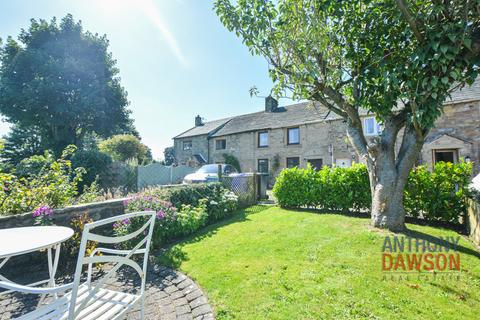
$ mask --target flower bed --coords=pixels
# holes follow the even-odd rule
[[[152,242],[154,247],[158,247],[164,243],[180,237],[189,235],[207,224],[214,222],[231,214],[237,209],[238,203],[238,199],[236,195],[219,184],[208,184],[202,185],[182,186],[168,189],[162,188],[158,188],[150,189],[142,193],[124,201],[125,212],[151,211],[155,211],[157,218],[155,225]],[[123,235],[131,232],[139,228],[144,223],[146,218],[139,218],[137,219],[130,219],[117,222],[114,226],[114,231],[116,235]]]

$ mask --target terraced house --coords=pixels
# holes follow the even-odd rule
[[[325,165],[349,166],[354,162],[359,162],[358,156],[348,141],[346,134],[346,126],[342,119],[319,104],[306,102],[280,107],[274,98],[268,97],[265,101],[265,107],[263,111],[203,123],[200,116],[196,116],[194,127],[174,137],[174,146],[176,158],[179,163],[196,166],[208,163],[224,163],[224,154],[234,155],[240,162],[242,171],[268,172],[274,176],[283,168],[298,166],[303,167],[310,163],[315,169]],[[474,161],[474,171],[479,172],[480,154],[480,80],[471,86],[456,91],[446,102],[443,116],[437,120],[436,126],[427,138],[418,161],[420,163],[432,164],[438,161],[456,162],[461,160]],[[362,114],[365,136],[374,137],[380,133],[381,127],[372,116],[366,112]]]

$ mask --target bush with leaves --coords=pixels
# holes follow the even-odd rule
[[[93,220],[87,212],[76,216],[71,220],[70,225],[74,232],[73,236],[65,242],[66,251],[69,256],[73,258],[77,257],[81,242],[83,231],[86,224],[94,222]],[[97,247],[97,242],[92,241],[88,241],[86,248],[86,255],[90,255]]]
[[[27,177],[18,177],[12,174],[0,173],[0,215],[10,215],[32,211],[42,206],[47,206],[51,208],[58,208],[73,204],[78,194],[78,184],[82,179],[85,170],[81,168],[72,169],[71,163],[69,159],[76,149],[76,146],[69,146],[63,152],[60,158],[43,168],[38,174]]]
[[[15,174],[20,177],[26,177],[26,178],[38,175],[55,160],[50,152],[46,151],[45,150],[44,155],[34,155],[30,157],[23,159],[16,165],[15,170]]]
[[[344,211],[352,210],[359,211],[368,209],[370,205],[370,191],[367,172],[365,166],[359,164],[355,164],[349,168],[330,167],[324,166],[321,170],[315,171],[310,165],[306,169],[296,168],[283,170],[277,178],[273,190],[275,196],[282,207],[310,207],[329,210]]]
[[[159,247],[163,244],[179,237],[191,234],[208,223],[211,223],[231,214],[237,209],[238,203],[238,197],[217,183],[210,184],[193,185],[170,188],[154,188],[145,191],[141,194],[124,201],[125,212],[156,211],[156,220],[152,242],[154,247]],[[146,222],[146,218],[137,218],[117,222],[114,226],[114,232],[118,235],[124,235],[138,229]]]
[[[435,166],[433,171],[429,171],[426,166],[420,166],[411,171],[407,185],[405,189],[404,204],[408,214],[412,216],[419,217],[429,220],[438,220],[447,222],[458,223],[460,218],[466,214],[468,206],[466,200],[470,193],[468,186],[470,182],[472,173],[472,163],[467,163],[463,162],[455,164],[443,162],[438,162]]]
[[[318,172],[309,167],[305,169],[296,168],[283,170],[277,178],[273,191],[280,206],[294,208],[304,207],[338,211],[365,211],[370,209],[370,188],[367,169],[361,164],[355,164],[349,168],[329,167],[325,166]],[[435,165],[433,171],[429,171],[426,166],[420,166],[411,171],[408,182],[404,192],[404,204],[407,215],[430,220],[458,223],[460,218],[467,212],[466,197],[470,195],[468,185],[471,177],[472,167],[471,163],[459,163],[455,164],[440,162]]]

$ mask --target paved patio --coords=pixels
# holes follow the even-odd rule
[[[166,320],[175,319],[184,320],[188,319],[201,320],[207,320],[214,319],[213,310],[209,304],[207,298],[197,284],[185,275],[181,273],[165,267],[160,267],[151,263],[148,270],[146,289],[146,302],[145,319],[159,319]],[[0,296],[0,320],[16,318],[35,309],[39,298],[37,295],[28,295],[15,293]],[[138,285],[136,278],[130,276],[129,272],[126,271],[122,272],[118,272],[116,278],[109,282],[109,287],[113,289],[118,288],[129,291]],[[22,283],[29,283],[38,279],[39,272],[34,269],[39,265],[33,264],[31,272],[23,273],[28,275],[22,278]],[[138,309],[132,311],[127,315],[126,319],[139,319],[140,313]],[[70,276],[60,276],[58,282],[67,282],[71,281]],[[97,272],[98,276],[102,273]]]

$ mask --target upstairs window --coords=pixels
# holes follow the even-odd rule
[[[219,139],[215,141],[216,150],[225,150],[226,148],[226,139]]]
[[[381,133],[381,129],[380,125],[376,120],[374,117],[369,117],[364,119],[364,134],[367,136],[373,136],[377,135]]]
[[[289,145],[293,145],[300,144],[300,136],[299,127],[294,127],[296,128],[288,128],[287,131],[287,144]]]
[[[183,150],[191,150],[192,148],[192,141],[184,141],[183,144]]]
[[[269,138],[268,133],[267,131],[263,131],[258,133],[258,147],[261,148],[268,147],[269,143]]]

